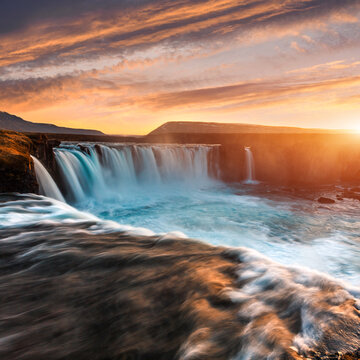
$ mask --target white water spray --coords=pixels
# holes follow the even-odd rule
[[[246,146],[247,147],[244,147],[246,158],[246,178],[245,183],[248,184],[255,184],[259,183],[255,180],[255,168],[253,155],[250,147]]]
[[[60,201],[65,202],[65,200],[60,191],[54,180],[53,180],[51,176],[46,169],[38,159],[32,156],[31,157],[34,163],[35,169],[35,173],[39,187],[40,194],[47,196]]]
[[[209,156],[211,151],[216,151],[217,146],[205,145],[147,145],[117,144],[112,146],[88,144],[77,145],[64,143],[60,148],[55,149],[55,157],[60,170],[69,200],[77,203],[91,198],[100,200],[113,199],[119,195],[126,194],[132,191],[137,191],[141,188],[153,188],[159,185],[166,185],[173,184],[177,187],[181,185],[194,186],[202,186],[212,181],[212,176],[209,163]]]

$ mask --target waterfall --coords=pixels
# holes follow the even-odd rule
[[[209,162],[209,157],[212,151],[216,151],[217,145],[157,145],[113,144],[109,146],[101,144],[77,144],[65,143],[55,150],[55,156],[62,178],[67,198],[72,202],[81,202],[89,198],[94,198],[99,200],[112,199],[117,196],[146,187],[153,187],[158,185],[173,184],[202,185],[210,182],[213,176]]]
[[[31,157],[34,163],[35,171],[36,178],[39,185],[39,190],[40,194],[53,198],[60,201],[65,202],[65,200],[60,191],[58,187],[53,179],[46,169],[38,159],[32,156]]]
[[[247,147],[244,147],[246,159],[246,178],[245,183],[248,184],[256,184],[257,182],[255,179],[255,168],[253,155],[250,147],[246,146]]]

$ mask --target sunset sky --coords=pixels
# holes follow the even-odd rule
[[[65,126],[97,129],[110,134],[144,134],[165,122],[175,120],[231,122],[311,127],[360,129],[360,0],[330,0],[127,0],[0,0],[0,110],[15,114],[31,121],[52,123]]]

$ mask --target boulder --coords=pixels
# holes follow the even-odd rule
[[[322,204],[334,204],[335,202],[336,201],[330,198],[324,197],[319,197],[317,201]]]

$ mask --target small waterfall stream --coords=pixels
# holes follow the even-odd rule
[[[65,202],[65,200],[54,180],[53,180],[51,176],[46,169],[38,159],[33,156],[31,156],[32,159],[34,163],[35,169],[35,173],[39,186],[40,195],[41,194],[47,196],[60,201]]]
[[[255,184],[259,183],[255,180],[255,168],[253,155],[250,147],[249,146],[245,146],[247,147],[244,147],[246,159],[246,177],[245,184]]]

